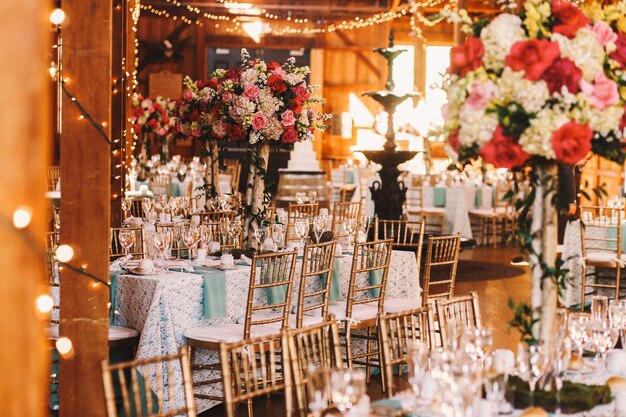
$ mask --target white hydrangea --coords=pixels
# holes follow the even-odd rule
[[[309,121],[308,115],[307,112],[302,112],[299,117],[298,122],[303,125],[308,126],[310,122]]]
[[[492,113],[487,113],[483,110],[478,111],[468,105],[463,105],[459,114],[459,140],[462,145],[469,146],[477,144],[481,147],[487,142],[492,139],[495,130],[498,124],[498,120],[496,115]]]
[[[270,90],[264,87],[261,91],[257,99],[258,104],[260,109],[262,113],[268,117],[271,117],[280,107],[283,103],[280,99],[276,98]]]
[[[505,102],[514,101],[522,105],[527,112],[535,113],[541,110],[550,96],[550,92],[548,87],[544,80],[534,81],[528,80],[524,78],[524,73],[520,71],[513,71],[510,67],[506,67],[503,72],[497,83],[500,93],[498,98]]]
[[[500,14],[488,25],[481,31],[480,37],[484,46],[484,53],[483,60],[484,64],[487,69],[498,70],[504,68],[506,57],[509,53],[513,44],[526,38],[524,30],[522,27],[522,21],[519,16],[510,14]]]
[[[244,85],[254,83],[258,80],[259,74],[259,73],[256,69],[252,68],[248,68],[241,73],[240,78],[241,84]]]
[[[267,124],[261,131],[264,137],[270,140],[279,140],[282,133],[282,127],[280,121],[275,117],[270,117]]]
[[[555,154],[551,140],[553,132],[571,120],[566,114],[554,109],[547,108],[540,111],[535,118],[531,119],[530,125],[522,134],[519,141],[524,151],[532,155],[542,156],[549,159],[555,159]]]
[[[216,93],[216,90],[211,88],[206,87],[199,91],[197,96],[201,99],[206,100],[211,100],[215,97]]]
[[[593,82],[597,73],[603,71],[603,66],[605,55],[604,49],[597,39],[593,31],[587,28],[580,28],[572,40],[558,33],[553,33],[552,40],[558,42],[562,57],[566,57],[573,61],[576,65],[583,72],[583,77],[586,81]]]
[[[289,85],[294,86],[302,82],[302,77],[296,74],[292,73],[287,73],[283,78],[285,82]]]
[[[250,144],[254,144],[261,140],[263,140],[263,136],[258,132],[254,131],[250,133],[249,138],[249,142]]]
[[[608,135],[612,131],[617,130],[624,112],[623,106],[611,106],[599,111],[596,107],[591,107],[587,113],[589,125],[594,132],[597,132],[604,136]]]

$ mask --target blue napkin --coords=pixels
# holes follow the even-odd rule
[[[369,281],[370,285],[378,285],[382,282],[383,274],[383,269],[378,269],[369,272]],[[370,290],[373,297],[378,297],[380,294],[380,288]]]
[[[346,173],[346,184],[354,184],[354,171],[350,170],[347,170]]]
[[[445,207],[446,199],[446,189],[442,187],[435,187],[433,190],[434,195],[433,200],[434,206],[437,207]]]
[[[333,301],[337,300],[341,298],[341,282],[340,284],[341,276],[339,259],[335,258],[331,277],[332,277],[330,285],[331,285],[329,293],[329,300]],[[326,288],[327,282],[327,273],[320,275],[320,280],[321,278],[323,288]]]
[[[225,317],[227,313],[225,304],[226,294],[226,276],[225,272],[221,270],[197,266],[194,266],[194,273],[202,275],[204,281],[203,286],[203,312],[206,319],[218,318]]]

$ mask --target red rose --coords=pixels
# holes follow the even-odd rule
[[[302,85],[300,85],[293,88],[293,92],[295,93],[298,98],[305,100],[309,99],[311,96],[306,87]]]
[[[571,95],[579,92],[579,82],[582,77],[582,72],[569,58],[558,58],[553,63],[542,75],[541,79],[547,83],[549,90],[551,94],[555,92],[561,93],[562,87],[565,86]]]
[[[151,119],[147,122],[147,126],[152,127],[150,128],[154,129],[158,127],[158,121],[157,123],[156,119]]]
[[[167,115],[163,115],[162,122],[164,124],[169,124],[170,120],[170,119]]]
[[[450,55],[450,66],[448,69],[448,73],[453,74],[458,74],[461,76],[465,76],[468,72],[476,69],[483,65],[482,57],[484,54],[484,47],[482,41],[476,37],[470,36],[465,41],[463,45],[458,45],[451,48]]]
[[[240,71],[236,68],[231,68],[225,73],[224,77],[235,82],[238,82],[239,80],[240,75]]]
[[[267,70],[271,72],[272,71],[276,69],[281,67],[281,64],[277,62],[269,62],[265,65],[267,66]]]
[[[531,157],[524,151],[521,146],[513,137],[505,136],[501,126],[498,126],[495,131],[492,140],[486,143],[481,150],[480,154],[484,161],[498,167],[510,169],[514,167],[520,166]]]
[[[619,128],[621,132],[624,132],[626,128],[626,106],[624,109],[625,111],[620,122]]]
[[[206,86],[208,86],[211,88],[215,89],[218,87],[219,83],[217,79],[215,78],[211,78],[206,82]]]
[[[190,121],[199,121],[200,117],[199,111],[197,110],[193,110],[193,111],[189,113],[188,117]]]
[[[143,111],[144,110],[140,107],[134,107],[132,110],[132,116],[136,118],[137,118],[142,115]]]
[[[615,41],[616,50],[610,54],[610,58],[620,63],[622,68],[626,68],[626,35],[619,32],[618,37],[616,43]]]
[[[553,32],[561,34],[569,38],[573,38],[578,30],[579,29],[585,26],[589,23],[589,19],[578,7],[567,1],[553,0],[552,5],[552,13],[556,23],[553,28]]]
[[[238,124],[228,124],[225,128],[227,139],[233,141],[241,141],[245,139],[245,133]]]
[[[448,142],[455,152],[458,153],[461,146],[461,144],[458,137],[458,130],[448,136]]]
[[[542,75],[560,55],[560,49],[558,44],[544,39],[534,39],[536,40],[518,41],[512,46],[510,54],[506,57],[506,65],[516,71],[525,71],[525,78],[529,80],[538,81]]]
[[[567,123],[561,127],[552,134],[552,145],[556,155],[556,159],[567,164],[574,164],[585,158],[587,154],[591,151],[591,143],[593,135],[592,129],[587,125],[580,124],[572,121]]]
[[[296,97],[289,103],[288,108],[294,113],[298,113],[298,114],[302,112],[302,105],[304,101],[303,99]]]
[[[267,84],[273,91],[281,93],[285,91],[287,87],[282,77],[281,77],[277,75],[271,75],[268,80]]]
[[[141,132],[141,126],[138,124],[134,124],[132,127],[133,132],[136,134],[142,133]]]
[[[296,142],[298,139],[298,135],[295,129],[291,128],[283,130],[281,137],[281,141],[284,143],[288,143],[288,144]]]

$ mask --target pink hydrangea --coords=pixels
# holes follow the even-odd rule
[[[484,83],[476,81],[471,86],[471,92],[469,96],[466,101],[467,104],[473,108],[479,110],[485,108],[489,102],[491,100],[495,97],[497,93],[495,84],[489,80]]]

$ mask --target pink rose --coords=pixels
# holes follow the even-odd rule
[[[228,103],[232,101],[234,97],[233,93],[231,91],[227,91],[222,94],[222,101]]]
[[[243,96],[244,97],[251,100],[256,98],[258,97],[260,93],[260,88],[253,84],[248,84],[244,86],[244,90],[242,94]]]
[[[617,104],[619,100],[619,94],[617,84],[613,81],[607,78],[603,72],[599,72],[594,79],[594,85],[584,80],[580,80],[580,87],[583,92],[591,98],[595,107],[602,110],[609,106]]]
[[[254,114],[252,119],[251,124],[254,130],[257,131],[262,129],[267,125],[268,121],[267,117],[261,112],[258,112]]]
[[[471,86],[471,92],[469,96],[466,101],[468,105],[478,110],[485,108],[488,103],[492,99],[496,96],[496,87],[494,83],[490,80],[485,83],[477,82],[479,81],[474,82]]]
[[[592,27],[592,31],[593,31],[599,43],[605,46],[610,43],[615,43],[618,37],[609,24],[603,21],[596,21]]]
[[[183,93],[182,97],[184,101],[189,102],[191,102],[193,98],[193,94],[191,90],[185,90]]]
[[[296,120],[295,116],[291,110],[287,110],[281,114],[281,122],[283,126],[292,126],[295,124]]]
[[[149,106],[147,110],[149,113],[153,113],[155,111],[155,107],[152,105],[150,106]]]
[[[166,132],[167,131],[163,128],[161,128],[157,130],[156,133],[157,136],[165,136]]]

